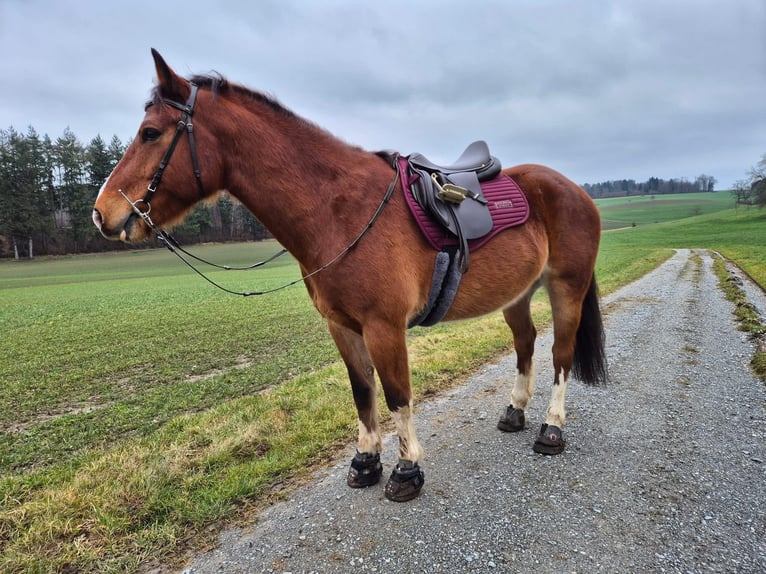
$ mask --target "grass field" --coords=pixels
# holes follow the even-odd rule
[[[712,213],[733,208],[734,204],[734,197],[729,192],[718,192],[714,193],[698,193],[671,195],[658,195],[623,197],[602,199],[595,200],[602,215],[602,228],[606,230],[671,221]]]
[[[286,484],[307,474],[313,465],[356,437],[355,413],[345,373],[320,318],[300,285],[268,296],[243,299],[226,295],[209,286],[162,249],[127,253],[0,263],[0,572],[135,572],[141,564],[174,559],[229,522],[279,495]],[[639,225],[604,233],[597,271],[602,291],[608,292],[641,276],[670,255],[669,247],[711,248],[740,263],[760,284],[766,284],[766,212],[725,209],[656,225],[631,216]],[[419,398],[454,384],[482,363],[508,348],[509,335],[500,315],[409,332],[413,383]],[[264,289],[297,278],[299,268],[286,256],[265,271],[212,273],[215,279],[237,289]],[[276,251],[276,243],[198,247],[206,257],[236,265],[252,262]],[[541,301],[534,305],[539,323],[548,321],[547,307]],[[612,209],[629,210],[609,199]]]

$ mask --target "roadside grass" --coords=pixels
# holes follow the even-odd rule
[[[735,305],[734,314],[739,324],[739,329],[749,334],[756,343],[756,350],[750,362],[753,373],[766,382],[766,318],[759,315],[753,304],[747,300],[746,294],[740,287],[736,278],[729,273],[724,258],[716,257],[713,264],[714,270],[719,280],[719,285],[727,298]]]
[[[0,264],[0,330],[3,334],[0,374],[0,572],[130,572],[150,563],[173,562],[214,534],[224,524],[234,522],[280,496],[291,484],[307,478],[314,466],[354,440],[357,421],[345,372],[322,322],[301,286],[264,297],[244,299],[221,295],[173,259],[164,249],[129,253]],[[608,293],[640,277],[672,254],[671,247],[712,248],[738,263],[761,284],[766,284],[764,213],[729,211],[658,225],[645,225],[604,234],[597,270],[602,293]],[[509,349],[510,335],[499,313],[479,319],[409,332],[414,391],[419,400],[459,382],[477,367]],[[214,278],[240,289],[277,285],[298,276],[298,266],[286,256],[271,270],[239,274],[216,272]],[[241,265],[276,251],[275,243],[199,247],[204,256]],[[534,302],[536,323],[544,327],[551,318],[541,297]],[[498,412],[507,399],[498,396]]]

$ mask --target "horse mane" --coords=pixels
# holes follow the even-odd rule
[[[248,88],[243,85],[231,82],[225,77],[216,71],[209,74],[201,74],[195,75],[187,80],[194,83],[201,89],[205,89],[210,91],[214,94],[229,95],[233,95],[262,104],[266,106],[278,114],[287,117],[295,119],[302,119],[291,110],[284,106],[275,98],[262,92]],[[161,104],[163,99],[159,92],[159,86],[155,86],[152,91],[150,98],[145,107]]]

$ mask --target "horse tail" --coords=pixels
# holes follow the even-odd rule
[[[608,377],[608,372],[605,348],[605,335],[600,308],[598,288],[594,272],[588,291],[582,305],[580,323],[576,335],[572,374],[578,379],[589,385],[606,384]]]

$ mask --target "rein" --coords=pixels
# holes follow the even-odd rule
[[[162,243],[185,264],[201,277],[214,286],[227,293],[245,297],[273,293],[297,284],[317,274],[331,266],[354,248],[373,226],[392,196],[399,178],[398,169],[381,202],[364,228],[350,244],[330,260],[309,273],[295,280],[275,288],[259,291],[237,291],[226,288],[213,280],[197,268],[184,255],[206,265],[225,270],[249,270],[264,266],[288,252],[284,248],[266,259],[246,267],[233,267],[210,262],[187,251],[167,232],[157,227],[150,217],[151,207],[150,202],[160,183],[164,172],[184,131],[188,134],[192,164],[201,200],[205,197],[193,132],[192,117],[198,89],[197,85],[190,81],[191,92],[185,105],[163,97],[163,102],[181,111],[182,115],[171,143],[164,155],[142,199],[132,201],[120,188],[119,192],[130,205],[134,214],[140,217]],[[145,212],[140,209],[139,204],[147,206]]]

